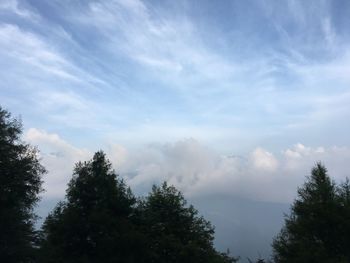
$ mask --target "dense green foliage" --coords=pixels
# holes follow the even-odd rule
[[[146,234],[148,240],[147,249],[150,253],[150,262],[167,262],[171,263],[180,262],[186,263],[187,262],[235,262],[235,260],[227,255],[218,253],[213,247],[213,240],[214,230],[210,223],[202,217],[198,216],[198,211],[192,206],[187,206],[183,195],[172,186],[171,187],[164,183],[159,187],[154,186],[151,192],[144,200],[139,203],[138,209],[141,219],[140,224],[142,232]]]
[[[69,183],[66,197],[66,201],[59,203],[52,213],[48,216],[43,226],[44,235],[44,239],[42,248],[44,261],[55,262],[136,262],[138,253],[132,253],[138,249],[137,242],[139,239],[132,223],[133,211],[133,207],[136,201],[131,192],[117,176],[111,168],[111,164],[106,159],[103,152],[97,152],[91,161],[77,164],[74,171],[73,177]]]
[[[19,139],[22,132],[22,126],[20,121],[13,119],[9,113],[0,107],[0,262],[30,262],[34,260],[36,235],[34,230],[35,216],[33,212],[33,208],[39,199],[38,195],[42,189],[41,186],[42,182],[41,177],[45,170],[40,164],[37,155],[37,150]]]
[[[311,175],[305,183],[303,187],[298,190],[298,196],[291,208],[291,213],[285,220],[285,225],[273,243],[274,255],[274,260],[279,263],[290,262],[322,262],[350,262],[350,252],[349,248],[350,236],[349,228],[350,220],[350,189],[348,181],[338,187],[331,180],[327,174],[327,170],[322,164],[318,163],[312,170]]]
[[[197,262],[227,263],[236,261],[226,254],[218,253],[213,247],[213,228],[208,221],[204,220],[192,206],[186,206],[186,202],[182,194],[173,187],[164,184],[160,187],[154,186],[151,193],[143,200],[136,201],[130,190],[117,176],[111,167],[103,152],[97,152],[91,161],[77,164],[67,190],[66,201],[59,203],[52,213],[48,216],[43,226],[42,257],[42,262],[152,262],[156,263]]]

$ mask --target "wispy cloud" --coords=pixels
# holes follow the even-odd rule
[[[3,54],[11,57],[11,58],[19,60],[42,72],[46,72],[55,76],[73,81],[79,82],[92,81],[97,79],[90,76],[77,67],[68,60],[53,47],[52,43],[48,43],[39,36],[30,32],[26,32],[15,25],[9,24],[2,24],[0,28],[0,42]]]
[[[83,24],[95,26],[106,39],[106,46],[113,52],[121,52],[139,63],[171,75],[175,74],[176,77],[183,77],[188,78],[185,73],[190,72],[194,75],[199,75],[203,78],[208,79],[213,78],[218,79],[224,76],[228,76],[234,73],[236,69],[233,63],[220,56],[215,52],[208,50],[204,44],[204,40],[200,38],[196,28],[188,17],[183,16],[170,18],[165,14],[155,9],[151,11],[143,2],[137,0],[129,1],[93,2],[87,6],[85,12],[82,12],[80,16],[72,18],[73,21],[77,21]]]
[[[43,118],[50,119],[61,115],[64,122],[77,125],[84,122],[79,120],[91,111],[95,104],[86,94],[80,92],[84,90],[91,93],[97,93],[100,87],[106,87],[104,81],[86,71],[78,65],[69,57],[60,50],[60,46],[52,42],[53,41],[41,35],[22,28],[14,24],[4,23],[0,25],[0,55],[2,59],[0,65],[4,70],[0,73],[2,80],[1,89],[3,98],[10,97],[13,92],[18,94],[18,99],[12,102],[18,109],[25,108],[27,103],[32,104],[32,111],[44,112],[47,114]],[[77,115],[78,111],[80,116],[74,119],[69,117]],[[25,114],[27,110],[20,110],[19,113]],[[6,101],[11,102],[8,98]]]
[[[20,3],[16,0],[7,0],[0,3],[0,12],[10,12],[22,18],[28,19],[31,20],[36,21],[41,17],[36,12],[20,6]]]
[[[27,115],[30,120],[36,119],[32,126],[53,130],[65,129],[75,139],[79,130],[88,129],[84,136],[86,141],[104,141],[119,138],[126,143],[144,143],[163,140],[175,141],[185,137],[195,137],[228,152],[231,146],[238,144],[238,149],[250,149],[255,145],[265,145],[265,140],[275,141],[282,148],[298,141],[308,141],[312,138],[319,138],[310,144],[331,145],[350,141],[336,128],[335,135],[324,138],[318,133],[321,128],[340,127],[348,132],[350,125],[344,122],[348,117],[349,107],[349,36],[339,19],[347,20],[345,16],[334,12],[336,4],[329,1],[313,2],[287,1],[287,5],[278,2],[264,1],[251,4],[248,8],[247,3],[227,2],[220,12],[212,8],[210,2],[205,2],[200,6],[195,6],[191,3],[159,3],[137,0],[118,1],[66,2],[51,1],[47,4],[21,1],[5,1],[1,8],[9,13],[1,18],[0,26],[1,68],[1,96],[10,108]],[[23,23],[23,15],[27,21],[32,13],[41,18],[39,23]],[[50,16],[46,14],[46,9],[50,10]]]

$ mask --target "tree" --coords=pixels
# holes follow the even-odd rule
[[[247,259],[248,261],[248,263],[268,263],[271,261],[265,261],[265,259],[264,259],[260,257],[254,261],[249,258]]]
[[[133,208],[136,201],[130,190],[121,179],[118,178],[111,166],[104,153],[101,151],[96,153],[91,161],[85,162],[79,162],[74,169],[73,177],[68,185],[66,197],[66,201],[59,203],[54,210],[46,219],[43,226],[43,235],[42,256],[45,262],[77,262],[137,262],[137,254],[133,252],[138,248],[138,233],[132,224]]]
[[[344,227],[342,223],[345,219],[344,215],[349,212],[348,193],[350,193],[348,184],[344,186],[339,190],[327,174],[327,170],[321,163],[317,163],[302,188],[298,188],[298,197],[294,202],[291,208],[291,213],[285,220],[285,224],[280,233],[273,242],[274,258],[276,262],[338,262],[350,262],[348,247],[344,245],[349,243],[349,235],[343,235]],[[348,213],[345,221],[350,219]],[[340,191],[341,195],[337,194]]]
[[[97,152],[91,161],[77,164],[74,170],[73,177],[68,185],[66,200],[58,204],[45,220],[42,233],[41,262],[73,262],[82,263],[99,262],[160,263],[175,262],[232,263],[237,261],[226,253],[219,253],[213,247],[213,228],[208,221],[204,220],[192,206],[187,207],[184,197],[174,187],[170,187],[165,183],[160,187],[154,186],[151,192],[145,199],[141,199],[137,202],[130,190],[111,168],[111,164],[106,158],[104,152]]]
[[[266,262],[263,258],[259,258],[255,261],[253,261],[249,258],[247,259],[249,263],[266,263]]]
[[[213,239],[214,229],[209,222],[202,217],[198,215],[198,211],[192,206],[187,206],[187,203],[182,194],[173,187],[164,183],[159,187],[153,186],[151,193],[145,199],[139,203],[139,211],[141,220],[142,230],[146,235],[148,240],[148,262],[176,263],[180,262],[184,263],[189,262],[236,262],[236,260],[225,253],[219,253],[213,247]]]
[[[39,200],[38,194],[42,191],[42,182],[41,178],[45,171],[44,167],[40,163],[38,157],[37,150],[28,144],[24,143],[20,138],[22,131],[22,125],[20,121],[11,117],[10,113],[0,107],[0,262],[29,262],[33,261],[35,249],[35,243],[36,237],[34,227],[36,217],[33,211],[36,204]]]
[[[338,188],[338,198],[340,206],[339,211],[340,216],[339,217],[339,226],[341,226],[340,232],[338,237],[339,245],[339,249],[347,260],[348,261],[350,261],[350,253],[349,249],[350,245],[350,182],[348,178],[347,178],[345,182],[341,184]]]

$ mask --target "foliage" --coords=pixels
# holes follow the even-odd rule
[[[31,262],[34,256],[36,236],[34,229],[34,225],[36,217],[33,211],[34,207],[39,200],[38,194],[42,191],[42,184],[41,177],[45,171],[44,167],[40,164],[36,149],[21,141],[20,137],[22,133],[22,125],[20,121],[11,117],[10,113],[0,107],[0,207],[0,262]]]
[[[43,228],[42,255],[42,262],[152,262],[156,263],[179,262],[191,262],[232,263],[237,261],[226,253],[219,253],[213,247],[213,238],[214,230],[210,223],[199,216],[197,211],[191,206],[186,206],[186,201],[180,192],[165,183],[160,187],[154,186],[151,193],[144,199],[137,202],[130,190],[117,176],[111,168],[111,165],[103,152],[97,152],[91,161],[77,164],[72,178],[68,186],[66,201],[59,203],[51,214],[46,219]]]
[[[348,181],[344,184],[338,187],[331,180],[328,175],[325,167],[321,163],[317,163],[303,187],[298,190],[298,197],[293,204],[291,208],[291,214],[285,220],[285,224],[280,233],[273,242],[274,258],[276,262],[350,262],[349,251],[348,252],[350,237],[349,232],[350,190]]]
[[[149,258],[150,262],[162,262],[167,263],[184,262],[236,262],[236,260],[224,253],[218,253],[213,247],[213,239],[214,229],[211,224],[202,217],[198,215],[198,211],[192,206],[187,206],[187,203],[182,194],[173,187],[164,183],[159,187],[153,186],[151,193],[139,205],[139,211],[141,218],[142,231],[144,232],[149,240],[147,250],[150,253]]]
[[[251,263],[267,263],[270,261],[265,261],[265,259],[259,257],[258,259],[254,261],[249,258],[248,257],[248,262]]]
[[[117,176],[111,167],[110,163],[106,158],[104,152],[97,152],[91,161],[76,164],[73,176],[68,186],[66,201],[59,203],[54,210],[47,218],[44,223],[43,230],[43,239],[42,252],[43,261],[48,260],[52,262],[136,262],[136,254],[131,251],[137,249],[137,234],[131,221],[135,199],[130,190]]]

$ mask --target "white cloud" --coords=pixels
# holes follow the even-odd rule
[[[49,172],[44,177],[44,188],[46,191],[44,195],[48,197],[57,198],[63,197],[68,182],[71,177],[74,166],[78,161],[84,161],[91,158],[91,154],[88,150],[76,148],[64,140],[58,135],[53,133],[49,133],[45,131],[32,128],[25,133],[24,139],[33,145],[37,145],[40,150],[40,155],[42,159],[42,163]]]
[[[291,148],[286,150],[282,152],[282,157],[284,160],[284,164],[285,168],[289,173],[293,173],[301,169],[307,169],[308,165],[310,167],[318,161],[320,161],[326,165],[332,178],[339,182],[339,181],[343,180],[346,176],[350,176],[347,167],[347,163],[350,159],[350,149],[347,147],[339,147],[335,146],[327,148],[323,147],[308,147],[298,143]]]
[[[17,0],[3,0],[0,4],[0,11],[2,11],[2,10],[11,12],[19,16],[20,17],[36,21],[40,16],[36,13],[35,12],[28,9],[24,8],[20,6]]]
[[[337,36],[332,25],[331,20],[329,17],[327,17],[323,19],[322,24],[322,31],[323,29],[325,39],[328,45],[332,47],[335,47],[337,43]]]
[[[90,126],[98,127],[90,124],[97,121],[94,116],[104,111],[105,105],[98,104],[96,100],[96,94],[101,94],[100,89],[104,88],[105,93],[108,87],[103,80],[94,76],[80,67],[78,62],[73,60],[63,49],[60,45],[59,41],[54,41],[50,37],[39,34],[35,31],[14,24],[0,23],[0,65],[3,69],[0,74],[2,81],[0,85],[1,92],[5,97],[10,89],[12,94],[16,94],[16,98],[10,97],[5,102],[11,102],[13,108],[18,109],[24,114],[31,111],[36,112],[41,112],[39,118],[70,127],[82,127]],[[55,34],[72,44],[71,41],[62,28],[53,27],[45,30],[48,34]]]
[[[112,163],[113,165],[117,170],[118,171],[121,166],[125,163],[128,157],[128,153],[126,149],[122,146],[117,144],[113,144],[109,146],[107,151],[108,153],[108,157]]]
[[[281,46],[270,43],[268,51],[253,39],[246,45],[250,37],[232,39],[231,33],[222,36],[210,30],[202,31],[196,16],[188,17],[186,12],[173,12],[139,0],[127,1],[95,1],[78,5],[53,5],[62,20],[58,25],[56,20],[48,20],[40,25],[31,26],[0,24],[0,52],[3,68],[10,69],[3,74],[4,86],[16,86],[17,92],[23,94],[21,88],[31,86],[30,96],[22,95],[33,98],[31,108],[44,105],[51,105],[46,112],[60,124],[77,127],[86,125],[87,107],[99,115],[107,116],[109,112],[114,112],[121,122],[95,119],[93,127],[109,126],[107,133],[113,133],[112,122],[117,127],[116,131],[128,134],[131,129],[139,133],[138,116],[152,115],[163,134],[169,134],[168,123],[161,119],[159,112],[164,110],[157,106],[172,95],[174,104],[165,108],[164,114],[177,120],[174,125],[181,134],[176,137],[192,136],[202,139],[197,131],[193,135],[186,127],[194,120],[203,123],[198,130],[211,136],[235,129],[245,133],[252,127],[271,133],[284,134],[291,127],[300,131],[307,125],[310,132],[318,124],[337,116],[341,119],[346,119],[349,108],[349,96],[345,91],[349,84],[349,57],[338,44],[345,41],[336,35],[337,30],[330,14],[324,12],[324,5],[311,10],[323,16],[308,16],[306,5],[300,1],[289,1],[288,15],[281,16],[282,12],[277,8],[270,12],[281,35]],[[289,22],[283,19],[292,19],[296,32],[307,30],[301,37],[307,35],[316,28],[318,40],[320,34],[322,41],[312,40],[313,48],[319,48],[325,41],[330,46],[337,44],[337,53],[325,53],[326,59],[314,62],[306,53],[311,49],[288,30]],[[4,8],[26,10],[14,0],[3,3]],[[243,47],[242,51],[253,50],[242,59],[240,50],[235,49],[236,42]],[[244,37],[246,33],[247,23],[241,29],[239,24],[233,26],[232,30],[241,30]],[[152,138],[153,130],[144,125],[142,136],[152,130],[147,139]],[[216,45],[220,42],[213,41],[216,37],[226,44],[226,50]],[[69,109],[62,114],[61,108],[67,105]],[[294,25],[295,21],[304,21],[304,25]],[[272,9],[281,5],[268,3]],[[93,39],[92,43],[84,41],[85,37]],[[264,114],[266,122],[261,121],[260,114]],[[144,106],[145,110],[140,110],[135,104]],[[254,135],[259,141],[263,135]],[[92,92],[95,87],[101,94]],[[126,122],[128,127],[120,129]],[[23,104],[20,98],[16,104]],[[156,90],[157,96],[150,95]],[[330,90],[330,86],[339,88]],[[151,85],[152,92],[147,91]],[[283,79],[291,75],[291,79]]]
[[[151,184],[166,180],[180,188],[187,195],[204,195],[212,193],[217,193],[242,196],[253,199],[280,202],[289,202],[295,197],[297,187],[302,184],[316,162],[322,161],[329,170],[330,175],[338,182],[344,180],[347,175],[347,163],[350,159],[350,148],[332,147],[328,148],[320,147],[313,148],[298,144],[276,156],[261,148],[257,148],[250,153],[247,158],[236,156],[222,156],[212,149],[205,147],[195,140],[189,139],[170,144],[151,146],[136,154],[129,153],[129,157],[125,165],[120,167],[121,174],[133,176],[128,177],[128,183],[134,188],[148,191]]]
[[[275,155],[262,148],[256,148],[246,157],[221,155],[216,151],[203,145],[194,139],[185,139],[175,143],[163,144],[153,144],[143,147],[129,149],[117,144],[108,145],[106,152],[117,171],[138,194],[145,194],[149,191],[152,184],[158,184],[165,180],[176,186],[188,196],[215,194],[225,194],[266,201],[283,202],[290,202],[296,195],[296,189],[305,181],[305,177],[310,174],[311,169],[317,161],[322,161],[329,170],[329,174],[338,182],[344,180],[347,175],[347,165],[350,160],[350,149],[346,147],[307,147],[300,143]],[[49,133],[32,128],[27,131],[25,139],[31,143],[38,146],[41,151],[44,166],[50,171],[45,178],[46,197],[62,197],[67,184],[71,176],[74,163],[92,158],[93,152],[85,149],[80,149],[65,141],[56,134]]]
[[[42,76],[42,74],[49,75],[77,83],[103,83],[103,81],[95,77],[88,74],[78,67],[57,50],[57,46],[50,42],[46,39],[41,37],[37,34],[22,29],[16,25],[10,24],[0,24],[0,55],[2,55],[4,60],[9,59],[20,62],[21,63],[16,63],[17,67],[21,66],[21,67],[25,68],[26,75],[22,76],[23,79],[32,73],[39,72],[40,74],[36,73],[35,75]]]
[[[276,170],[278,166],[278,162],[272,153],[268,152],[261,148],[258,148],[254,150],[251,156],[253,164],[255,168],[265,170],[272,171],[276,171]]]
[[[335,23],[324,4],[309,9],[309,4],[301,1],[289,1],[287,13],[281,12],[279,3],[270,4],[270,13],[278,32],[272,31],[265,35],[279,39],[253,39],[249,35],[256,35],[248,20],[257,21],[253,17],[232,26],[232,31],[239,30],[242,36],[233,39],[231,33],[221,36],[208,28],[208,32],[201,31],[201,21],[196,16],[187,17],[185,12],[169,12],[139,0],[118,0],[114,1],[96,1],[78,5],[53,5],[61,20],[47,20],[47,25],[0,24],[0,50],[2,70],[3,90],[13,87],[14,92],[6,92],[4,101],[16,100],[12,107],[25,113],[35,108],[36,112],[28,115],[32,122],[51,128],[55,125],[68,127],[67,133],[76,136],[77,128],[89,128],[81,140],[88,143],[97,136],[96,141],[104,137],[117,138],[130,146],[153,140],[160,142],[180,140],[191,136],[212,145],[224,144],[225,150],[235,144],[241,148],[260,144],[264,138],[276,134],[291,141],[307,138],[319,132],[319,126],[330,126],[329,122],[334,120],[334,130],[349,130],[346,120],[349,114],[350,52]],[[347,154],[340,156],[340,148],[315,148],[299,145],[285,150],[280,154],[261,148],[254,149],[243,158],[223,156],[192,139],[166,145],[158,144],[134,150],[118,145],[109,146],[108,150],[119,171],[136,187],[166,179],[192,194],[210,191],[220,191],[277,200],[290,197],[289,190],[284,195],[283,188],[270,191],[273,186],[290,184],[290,189],[303,179],[295,174],[306,175],[315,161],[324,160],[331,170],[338,171],[336,163],[343,167]],[[0,3],[0,8],[26,18],[31,16],[25,7],[14,0]],[[37,140],[61,149],[53,152],[80,150],[70,145],[58,145],[45,139],[42,131]],[[100,87],[100,76],[108,80],[110,89],[102,87],[100,93],[86,92],[85,87]],[[230,47],[225,50],[206,41],[207,36],[209,41],[219,36]],[[330,135],[317,140],[328,145],[337,140]],[[240,50],[250,54],[239,61]],[[83,41],[88,38],[94,39],[92,43]],[[235,50],[236,42],[243,49]],[[348,142],[344,136],[337,141]],[[263,42],[272,49],[260,46]],[[139,119],[151,118],[147,123]],[[69,163],[75,163],[72,154]],[[52,157],[51,166],[57,161]],[[254,24],[257,31],[263,29]]]
[[[153,9],[142,1],[130,1],[92,2],[77,19],[72,17],[71,21],[95,27],[105,38],[102,44],[113,54],[117,56],[124,55],[150,69],[146,77],[155,77],[157,83],[182,91],[182,98],[195,114],[216,120],[236,114],[257,123],[254,110],[251,110],[250,103],[254,104],[254,109],[266,112],[268,120],[277,121],[281,127],[302,127],[306,124],[313,125],[339,114],[335,109],[324,115],[324,110],[313,98],[316,91],[323,96],[329,96],[328,82],[338,83],[342,87],[349,84],[348,69],[349,60],[345,58],[338,59],[336,55],[344,51],[344,47],[334,50],[334,46],[338,41],[326,3],[316,6],[298,1],[288,1],[288,17],[280,17],[280,9],[273,10],[273,19],[280,32],[283,52],[278,50],[266,51],[272,56],[262,57],[254,57],[254,50],[251,57],[243,60],[232,50],[224,56],[214,49],[208,46],[194,20],[184,15],[171,16],[166,12]],[[329,56],[327,60],[315,61],[309,54],[316,48],[322,50]],[[293,35],[288,29],[291,20],[297,32],[308,32]],[[223,92],[219,102],[215,103],[212,94]],[[280,83],[278,74],[293,78]],[[334,95],[343,95],[340,90],[331,92]],[[304,109],[303,117],[300,116],[299,107]],[[309,8],[315,16],[308,15]],[[321,42],[319,39],[319,34],[323,34]],[[348,104],[342,102],[343,109]],[[307,40],[302,37],[309,36]],[[301,90],[299,86],[306,87]]]
[[[51,48],[43,41],[35,35],[31,33],[22,31],[19,27],[15,25],[6,24],[0,26],[0,45],[2,50],[6,51],[6,55],[35,67],[47,73],[52,74],[61,78],[79,81],[77,77],[70,73],[66,68],[69,67],[69,63],[60,55]]]
[[[183,88],[185,81],[180,81],[177,74],[191,82],[198,77],[210,80],[222,80],[225,78],[230,78],[243,68],[243,64],[237,65],[232,61],[207,48],[204,41],[200,38],[196,28],[189,18],[184,16],[179,17],[169,16],[163,12],[158,12],[149,8],[141,1],[137,0],[129,1],[119,0],[108,2],[94,2],[89,4],[88,8],[77,17],[72,15],[71,22],[76,22],[86,25],[93,26],[97,29],[99,33],[103,34],[107,41],[105,45],[112,54],[119,55],[121,53],[152,70],[155,69],[157,73],[160,71],[164,74],[156,76],[159,78],[170,78],[177,83],[177,88]]]

